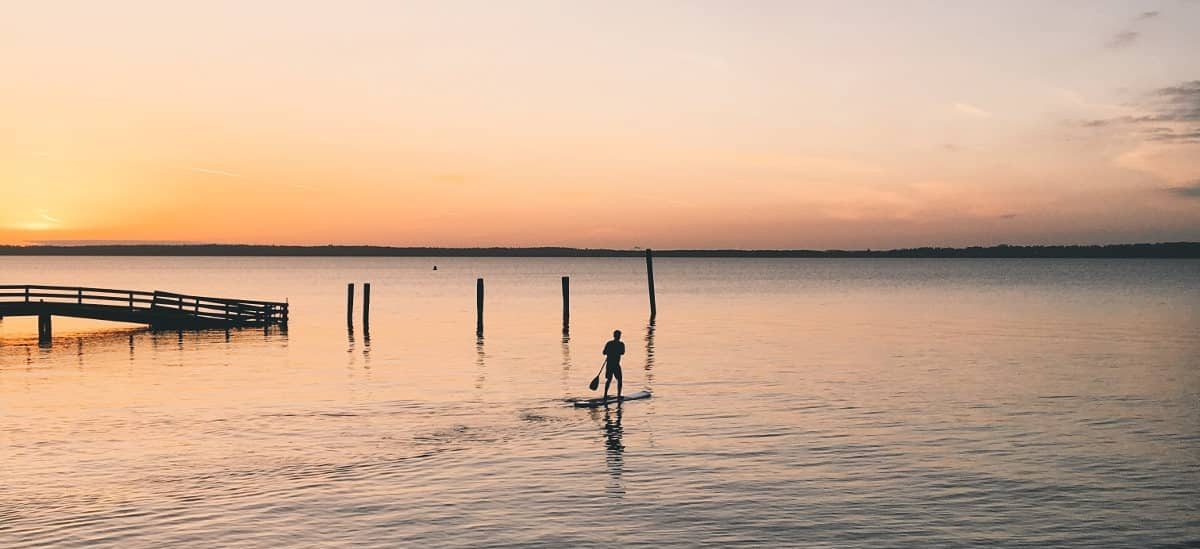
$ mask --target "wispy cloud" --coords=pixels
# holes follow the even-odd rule
[[[1184,82],[1178,85],[1162,88],[1156,91],[1156,95],[1162,100],[1160,107],[1160,115],[1164,120],[1173,121],[1200,122],[1200,80],[1194,80],[1189,82]]]
[[[27,231],[45,231],[59,229],[64,225],[62,220],[50,214],[48,210],[39,208],[32,209],[33,216],[9,223],[4,224],[2,227],[12,229]]]
[[[1081,121],[1080,125],[1086,128],[1102,128],[1117,127],[1139,135],[1146,141],[1177,143],[1200,143],[1200,80],[1194,80],[1154,90],[1144,97],[1135,107],[1143,113],[1109,118]]]
[[[1136,42],[1140,35],[1140,33],[1135,31],[1124,31],[1113,35],[1106,44],[1106,47],[1113,49],[1122,49],[1131,46]]]
[[[1190,199],[1200,199],[1200,178],[1185,185],[1167,188],[1165,191],[1178,197]]]
[[[44,209],[35,210],[41,220],[56,224],[60,224],[63,222],[61,220],[50,215],[48,211]]]
[[[187,169],[190,171],[212,175],[216,175],[226,177],[240,178],[243,175],[235,173],[221,170],[197,167],[191,167]]]
[[[952,106],[957,112],[971,116],[984,118],[988,118],[992,116],[992,113],[974,105],[963,102],[955,102]]]
[[[1165,128],[1152,128],[1147,138],[1152,141],[1175,143],[1200,143],[1200,130],[1178,132]]]
[[[1136,43],[1141,36],[1141,32],[1133,29],[1141,22],[1156,18],[1160,15],[1160,11],[1144,11],[1133,18],[1128,24],[1126,29],[1111,36],[1105,44],[1107,48],[1115,50],[1124,49],[1130,47]]]

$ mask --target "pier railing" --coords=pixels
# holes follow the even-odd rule
[[[288,310],[287,303],[196,296],[169,292],[155,291],[152,295],[152,308],[163,308],[184,311],[197,318],[228,321],[247,324],[283,324],[287,322]]]
[[[0,303],[45,303],[137,311],[145,311],[152,316],[164,316],[183,317],[200,321],[212,321],[237,325],[259,325],[286,324],[288,320],[288,304],[283,302],[207,297],[160,291],[147,292],[143,291],[96,288],[40,285],[0,285]]]
[[[149,292],[80,287],[33,285],[0,285],[0,302],[22,302],[29,303],[44,302],[115,306],[125,305],[130,309],[149,308],[153,301],[153,293]]]

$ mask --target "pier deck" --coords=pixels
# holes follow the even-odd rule
[[[155,329],[203,329],[286,325],[288,321],[288,303],[282,302],[207,297],[160,291],[144,291],[40,285],[0,285],[0,318],[8,316],[39,316],[39,340],[48,341],[50,337],[51,316],[61,316],[143,324]]]

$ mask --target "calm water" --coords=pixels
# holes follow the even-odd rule
[[[291,300],[290,330],[180,333],[56,318],[53,346],[38,347],[33,318],[0,320],[0,547],[79,546],[359,547],[413,545],[568,545],[1019,546],[1195,546],[1200,543],[1200,261],[782,260],[657,260],[659,319],[648,326],[643,262],[636,259],[0,258],[2,283],[39,283],[164,290],[232,297]],[[656,397],[605,411],[566,408],[563,397],[583,396],[602,359],[600,351],[613,327],[626,332],[626,391],[651,388]],[[345,283],[372,281],[372,332],[345,330]],[[474,278],[487,278],[486,338],[474,334]],[[572,325],[567,339],[560,328],[560,275],[572,276]]]

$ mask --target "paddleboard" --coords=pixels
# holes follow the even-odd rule
[[[614,404],[618,402],[650,398],[653,395],[648,391],[643,390],[633,393],[623,395],[619,400],[614,396],[610,396],[607,402],[610,404]],[[603,397],[574,401],[574,407],[589,408],[604,406],[605,404]]]

